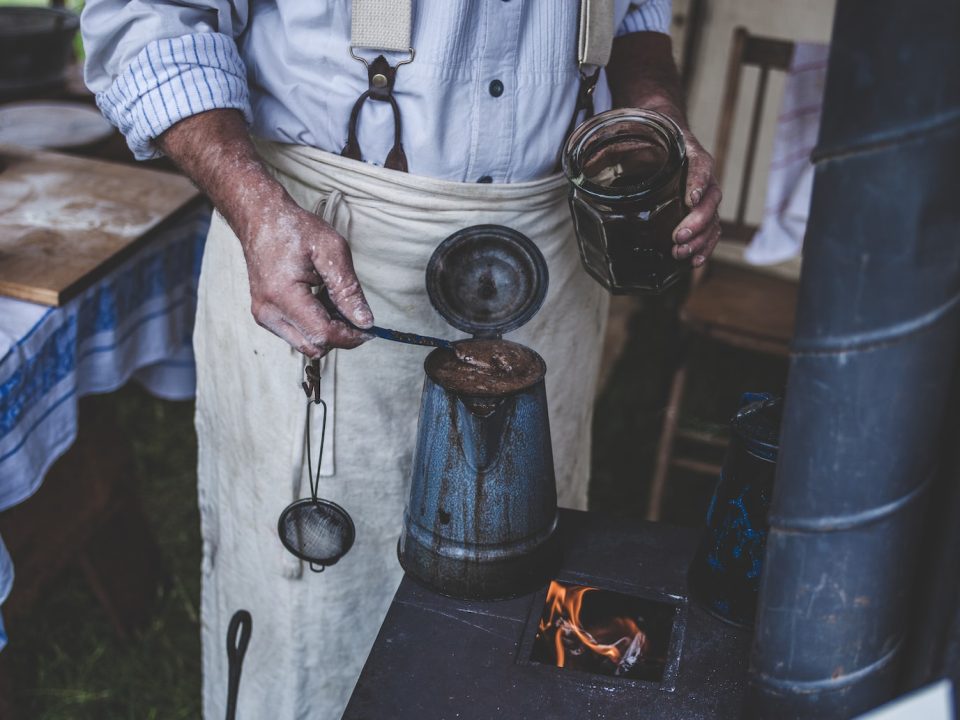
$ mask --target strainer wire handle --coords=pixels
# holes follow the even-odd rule
[[[306,438],[307,460],[311,497],[314,502],[318,502],[318,487],[324,447],[327,417],[327,405],[319,396],[318,390],[315,400],[307,400]],[[316,469],[316,473],[314,475],[311,458],[311,423],[312,407],[315,404],[322,406],[323,410],[320,445]],[[324,572],[326,566],[310,561],[309,566],[310,570],[316,573]]]
[[[324,448],[327,419],[327,406],[324,400],[320,399],[318,391],[316,400],[308,401],[307,406],[306,431],[306,442],[308,473],[310,485],[311,497],[314,502],[318,502],[318,492],[319,480]],[[314,404],[320,405],[323,409],[320,444],[316,468],[316,473],[313,472],[311,442],[311,420],[312,410],[310,406]]]

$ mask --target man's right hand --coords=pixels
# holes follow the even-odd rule
[[[247,264],[253,315],[259,325],[273,332],[308,357],[319,358],[333,348],[354,348],[372,337],[340,320],[331,319],[330,314],[310,288],[321,285],[334,306],[347,321],[360,328],[373,326],[373,317],[362,292],[347,242],[328,223],[298,206],[260,162],[241,115],[233,110],[214,110],[190,117],[178,122],[157,139],[158,145],[210,198],[239,238]]]
[[[311,291],[314,286],[324,286],[329,300],[350,323],[363,329],[373,325],[373,318],[355,273],[349,248],[345,240],[327,223],[289,200],[279,209],[265,208],[248,237],[241,240],[247,264],[251,298],[251,311],[258,324],[274,333],[311,358],[321,357],[331,348],[354,348],[371,337],[341,321],[332,319],[327,309]]]

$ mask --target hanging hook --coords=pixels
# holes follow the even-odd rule
[[[320,368],[320,359],[312,359],[306,365],[304,369],[305,379],[301,385],[308,399],[315,404],[321,403],[320,392],[321,383]]]

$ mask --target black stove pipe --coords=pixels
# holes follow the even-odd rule
[[[909,622],[909,603],[930,482],[951,376],[957,364],[960,316],[960,3],[929,0],[838,0],[819,143],[814,155],[816,174],[804,259],[766,556],[752,652],[746,716],[773,720],[850,718],[899,694],[898,665]]]

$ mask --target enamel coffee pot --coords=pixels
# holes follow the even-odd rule
[[[440,243],[427,268],[427,290],[433,306],[453,327],[472,334],[474,339],[455,342],[456,350],[438,348],[427,356],[409,501],[405,513],[398,558],[406,572],[438,593],[466,599],[493,599],[519,595],[535,589],[552,577],[558,565],[556,488],[544,380],[547,365],[532,349],[502,339],[503,334],[524,324],[537,312],[546,294],[548,279],[546,263],[538,248],[524,235],[503,226],[484,225],[466,228]]]

